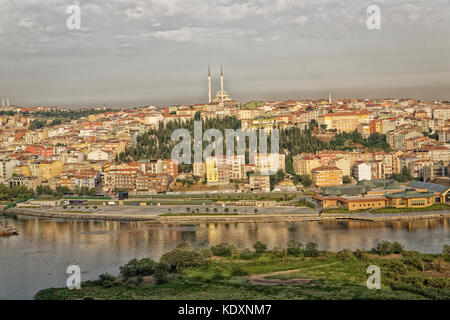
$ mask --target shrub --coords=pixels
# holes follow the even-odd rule
[[[99,207],[97,206],[93,206],[93,209],[97,209]]]
[[[375,252],[380,255],[388,255],[390,252],[391,247],[391,243],[388,241],[383,241],[379,243],[378,243],[376,247],[374,249]]]
[[[403,245],[396,241],[392,243],[388,241],[383,241],[377,244],[377,245],[372,251],[380,255],[397,254],[401,254],[405,251]]]
[[[109,288],[113,286],[115,283],[115,278],[107,273],[103,274],[101,274],[98,279],[94,281],[95,284],[105,288]]]
[[[437,271],[438,272],[444,272],[445,270],[445,269],[444,265],[443,260],[439,259],[436,259],[433,263],[433,269]]]
[[[425,269],[423,261],[422,261],[416,256],[410,256],[403,258],[402,261],[405,265],[407,265],[411,266],[420,271],[424,271]]]
[[[89,209],[89,206],[85,206],[85,209]]]
[[[248,272],[244,271],[241,267],[242,266],[233,265],[231,271],[231,275],[234,276],[243,276],[248,275]]]
[[[286,250],[283,249],[281,250],[276,247],[275,247],[269,252],[271,253],[273,257],[277,258],[281,258],[285,256],[286,256]]]
[[[246,248],[240,252],[239,258],[243,260],[250,260],[256,255],[250,249]]]
[[[208,258],[212,257],[212,252],[210,248],[204,248],[200,250],[200,252],[204,258]]]
[[[443,248],[443,253],[444,259],[446,262],[450,262],[450,245],[444,245]]]
[[[191,246],[187,243],[185,242],[181,242],[183,243],[178,244],[176,248],[177,249],[188,250],[192,250]]]
[[[303,252],[303,244],[298,242],[294,240],[292,240],[288,242],[287,252],[289,255],[296,256],[300,256]]]
[[[266,252],[267,248],[267,247],[268,246],[260,241],[256,242],[253,246],[253,249],[254,247],[256,253],[258,254],[262,254],[262,253]]]
[[[305,246],[304,253],[305,257],[315,257],[319,256],[319,253],[318,246],[316,243],[312,242],[308,242]]]
[[[162,262],[156,264],[154,271],[154,278],[156,282],[156,283],[160,284],[168,282],[169,279],[168,278],[170,270],[170,265],[166,263]]]
[[[231,244],[225,243],[224,244],[220,244],[211,248],[212,254],[215,256],[223,256],[223,257],[232,255],[232,251],[233,249]]]
[[[354,260],[355,257],[352,252],[348,249],[343,249],[342,251],[338,252],[336,256],[341,260],[345,261],[349,261]]]
[[[153,274],[154,268],[156,263],[151,259],[149,258],[144,258],[140,260],[134,259],[133,259],[123,266],[119,267],[120,272],[120,276],[124,278],[124,279],[128,279],[132,277],[141,276],[145,276]]]
[[[65,205],[64,204],[63,209],[67,209],[67,205]]]
[[[162,255],[160,262],[166,263],[173,269],[179,269],[180,267],[199,266],[203,265],[205,262],[203,255],[199,252],[177,248],[173,250]]]
[[[367,255],[365,251],[360,249],[358,249],[354,252],[354,256],[359,259],[363,260],[367,260]]]
[[[398,242],[396,241],[394,241],[391,245],[390,249],[390,253],[398,254],[402,254],[404,250],[404,246]]]
[[[388,278],[396,279],[400,278],[398,277],[407,273],[408,269],[406,265],[401,262],[397,261],[383,261],[382,267],[381,265],[380,268],[385,274]]]

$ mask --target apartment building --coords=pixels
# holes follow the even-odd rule
[[[124,190],[131,191],[136,189],[136,176],[142,172],[138,169],[134,169],[130,168],[131,169],[114,169],[109,171],[105,173],[104,180],[105,178],[104,185],[104,191]]]
[[[206,169],[207,181],[208,184],[224,184],[229,183],[230,179],[242,179],[246,177],[245,172],[245,155],[241,155],[237,156],[208,157],[206,160],[205,169]]]
[[[255,174],[250,174],[249,178],[249,182],[250,190],[253,191],[261,191],[266,192],[270,191],[270,175],[265,174],[253,173]]]
[[[178,163],[176,160],[169,159],[167,160],[163,160],[162,163],[162,172],[157,172],[160,173],[166,174],[174,178],[176,178],[178,175],[179,174]]]
[[[312,180],[313,184],[317,187],[332,186],[338,186],[343,184],[343,179],[342,170],[336,167],[330,166],[324,166],[318,167],[313,169],[311,173],[312,173]]]
[[[370,120],[372,120],[372,113],[367,111],[355,111],[351,112],[342,112],[330,113],[319,116],[318,119],[319,126],[324,124],[328,130],[335,130],[339,133],[344,132],[352,132],[357,130],[359,124],[369,124]]]
[[[293,157],[293,162],[294,172],[298,175],[311,175],[312,168],[313,169],[321,166],[321,162],[317,156],[313,155],[300,154]]]
[[[372,169],[371,164],[358,162],[353,165],[352,170],[352,174],[354,178],[358,181],[365,180],[372,180]]]
[[[139,193],[144,193],[151,192],[162,193],[167,192],[171,177],[166,174],[140,174],[136,176],[136,191]]]
[[[62,187],[66,187],[72,190],[76,188],[81,188],[85,187],[89,189],[92,189],[96,187],[100,180],[100,175],[98,171],[94,170],[69,170],[59,176],[59,182]]]
[[[255,155],[252,163],[254,163],[257,171],[262,173],[269,174],[273,174],[280,170],[285,171],[285,154],[276,154],[272,153],[270,154],[257,154]]]
[[[43,160],[39,162],[39,172],[38,176],[45,179],[50,179],[58,176],[62,173],[64,164],[60,161],[56,160],[57,161],[51,161]]]
[[[0,158],[0,180],[5,181],[11,178],[13,174],[14,168],[16,166],[20,164],[19,160],[14,159],[4,158]]]

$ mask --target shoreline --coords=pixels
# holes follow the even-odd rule
[[[88,220],[127,221],[140,221],[158,224],[183,223],[265,223],[288,222],[319,221],[357,221],[372,222],[395,221],[404,221],[445,218],[450,217],[450,210],[446,212],[425,212],[422,214],[412,214],[408,212],[387,215],[385,214],[373,214],[369,216],[361,214],[322,214],[320,217],[319,214],[265,214],[218,216],[211,215],[199,216],[161,216],[155,215],[151,216],[147,215],[126,214],[114,213],[105,214],[85,213],[66,213],[44,212],[37,210],[18,208],[11,208],[2,214],[5,216],[10,215],[36,217],[55,219]]]

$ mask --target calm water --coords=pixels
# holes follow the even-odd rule
[[[78,221],[51,220],[36,218],[20,218],[16,220],[0,218],[0,222],[5,222],[16,227],[21,235],[7,238],[0,238],[0,299],[32,299],[38,290],[49,287],[64,287],[67,279],[65,272],[68,265],[78,264],[82,271],[82,280],[96,279],[102,273],[118,274],[118,267],[133,258],[151,257],[157,260],[163,253],[186,241],[196,247],[202,247],[227,242],[233,242],[242,248],[251,246],[258,240],[262,241],[270,247],[286,247],[287,242],[294,239],[301,242],[316,241],[322,249],[336,251],[346,248],[353,249],[360,248],[371,249],[381,240],[398,241],[404,244],[407,249],[430,253],[442,252],[442,244],[450,244],[450,219],[376,223],[364,222],[341,222],[257,223],[209,224],[189,225],[153,226],[144,222]]]

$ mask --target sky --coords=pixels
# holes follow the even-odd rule
[[[158,106],[207,102],[207,68],[211,66],[213,92],[219,91],[220,64],[224,67],[225,89],[236,101],[327,98],[330,91],[334,98],[378,97],[383,98],[415,98],[427,100],[450,100],[450,0],[293,0],[69,0],[0,0],[0,97],[9,97],[11,103],[20,106],[50,105],[67,107],[94,106],[124,107],[154,105]],[[67,29],[67,21],[72,14],[66,12],[69,5],[78,5],[80,9],[80,29]],[[380,7],[380,28],[371,30],[366,26],[372,12],[366,13],[370,4]]]

